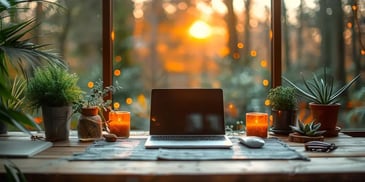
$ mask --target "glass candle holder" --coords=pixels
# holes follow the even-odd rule
[[[249,112],[251,113],[246,113],[246,135],[249,136],[256,136],[264,138],[267,138],[268,132],[268,115],[267,113],[253,112]]]
[[[130,112],[126,111],[111,111],[109,114],[109,120],[110,120],[109,124],[109,128],[110,132],[114,134],[118,137],[128,138],[130,134]]]

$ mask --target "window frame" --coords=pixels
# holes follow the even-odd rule
[[[281,41],[282,37],[281,16],[282,10],[282,5],[281,0],[271,0],[271,29],[270,33],[271,43],[271,88],[274,88],[282,84],[281,78],[282,72],[282,51],[282,43]],[[113,28],[113,0],[103,0],[102,3],[102,46],[103,44],[102,53],[102,60],[103,64],[102,73],[103,82],[104,86],[112,85],[112,79],[113,67],[113,39],[114,35]],[[356,136],[365,136],[365,130],[355,132],[350,130],[346,130],[345,133],[351,135],[352,133],[356,133]],[[110,94],[105,97],[105,99],[112,99],[112,94]],[[108,114],[104,113],[106,119],[108,120]]]

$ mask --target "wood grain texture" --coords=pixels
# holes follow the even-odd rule
[[[284,160],[211,161],[69,161],[65,159],[75,153],[82,152],[90,143],[81,143],[73,134],[68,142],[56,142],[53,147],[34,156],[35,157],[24,159],[17,158],[5,159],[0,159],[0,181],[4,181],[4,175],[5,171],[2,165],[9,159],[18,166],[25,174],[29,181],[142,181],[253,181],[327,181],[345,181],[349,180],[354,181],[362,181],[365,176],[365,138],[359,137],[350,137],[346,135],[340,134],[339,137],[330,138],[326,138],[325,141],[336,144],[339,148],[330,153],[320,153],[306,152],[302,143],[298,143],[288,142],[287,137],[283,136],[275,136],[286,142],[292,148],[310,157],[312,161]],[[5,137],[0,137],[1,140],[24,139],[29,139],[28,137],[12,133]],[[138,138],[147,136],[144,134],[138,133],[131,136]]]

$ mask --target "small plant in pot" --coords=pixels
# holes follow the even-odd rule
[[[305,88],[301,88],[297,85],[292,82],[287,78],[283,77],[284,80],[296,89],[298,93],[310,101],[309,105],[313,119],[317,122],[321,123],[320,130],[326,130],[325,136],[329,136],[333,137],[338,135],[339,129],[337,126],[339,109],[341,105],[338,101],[340,97],[345,93],[352,84],[360,78],[360,75],[355,76],[352,80],[343,86],[336,89],[334,81],[334,77],[326,73],[326,68],[324,68],[324,74],[320,75],[313,74],[313,78],[310,80],[305,80],[304,76],[302,76],[303,81]]]
[[[322,141],[324,140],[324,136],[322,135],[327,131],[323,130],[319,130],[321,126],[321,123],[316,123],[315,121],[305,124],[299,120],[298,121],[296,125],[297,126],[290,126],[294,132],[289,134],[289,141],[295,142],[304,143],[311,141]]]
[[[88,84],[89,90],[75,105],[77,111],[81,114],[79,119],[78,128],[78,136],[80,141],[91,141],[99,139],[102,137],[102,132],[103,128],[109,132],[106,121],[104,117],[103,112],[112,110],[111,107],[112,100],[104,100],[107,94],[115,92],[121,88],[117,81],[115,86],[113,85],[105,87],[103,85],[103,80],[99,80],[95,82],[89,82]]]
[[[77,101],[81,98],[82,91],[77,84],[79,77],[75,74],[69,73],[67,69],[53,65],[54,66],[40,67],[36,68],[33,77],[29,79],[27,86],[26,95],[27,104],[29,105],[32,110],[42,109],[46,140],[51,141],[59,141],[68,140],[69,136],[70,124],[71,116],[73,112],[72,109],[73,103]]]
[[[297,101],[295,91],[295,89],[291,87],[279,86],[278,87],[270,89],[267,98],[270,102],[270,105],[272,109],[271,112],[273,119],[273,125],[271,129],[274,133],[279,134],[283,134],[288,135],[291,131],[290,125],[295,125],[295,124],[297,117]]]

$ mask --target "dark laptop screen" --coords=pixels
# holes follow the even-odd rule
[[[152,89],[151,98],[150,129],[150,135],[208,135],[225,134],[224,118],[223,95],[222,89]]]

